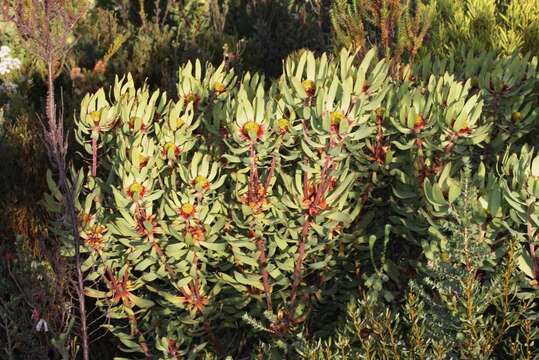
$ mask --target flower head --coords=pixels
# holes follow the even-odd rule
[[[184,218],[187,219],[189,218],[195,213],[196,209],[194,205],[190,203],[184,203],[181,207],[179,211],[180,215]]]
[[[264,130],[263,126],[254,121],[247,121],[243,126],[241,129],[241,132],[244,137],[254,142],[255,141],[260,140],[264,134]]]
[[[162,153],[165,158],[169,158],[170,157],[174,158],[178,156],[180,154],[181,150],[177,145],[171,142],[164,144]]]
[[[289,121],[285,118],[281,118],[277,120],[277,128],[280,134],[284,134],[284,133],[288,132],[290,125]]]
[[[194,226],[189,229],[189,232],[192,237],[194,242],[197,243],[203,240],[205,235],[204,227],[202,226]]]
[[[99,251],[103,249],[104,245],[104,236],[107,231],[106,227],[102,225],[96,224],[83,234],[80,236],[83,237],[86,244],[95,251]]]
[[[330,125],[332,130],[337,131],[339,128],[341,122],[346,119],[346,118],[345,114],[341,111],[335,111],[330,113]]]
[[[304,80],[302,83],[304,91],[306,92],[309,97],[313,97],[315,94],[316,90],[316,86],[313,80]]]
[[[93,111],[89,113],[89,116],[91,120],[92,124],[97,125],[95,126],[99,125],[101,116],[101,111]]]
[[[420,114],[418,114],[415,119],[414,126],[414,130],[416,133],[421,131],[425,126],[425,121],[424,117]]]
[[[143,134],[146,130],[146,126],[142,120],[143,119],[137,118],[131,118],[129,121],[128,125],[130,130],[135,131],[137,131],[140,130]],[[140,125],[140,129],[136,129],[135,128],[136,122],[139,120],[141,120]]]
[[[192,181],[192,184],[199,190],[208,190],[209,186],[210,185],[208,180],[205,176],[199,175]]]
[[[141,184],[137,182],[134,182],[134,183],[130,185],[127,192],[129,196],[129,197],[133,198],[135,197],[139,198],[144,196],[145,191],[145,187]]]
[[[193,108],[194,106],[195,110],[200,100],[200,96],[197,94],[192,92],[187,94],[183,96],[184,105],[186,105],[190,103],[193,103]]]
[[[223,93],[225,90],[225,85],[219,82],[217,82],[213,85],[213,89],[215,93],[219,95]]]

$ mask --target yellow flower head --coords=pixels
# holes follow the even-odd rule
[[[286,133],[289,129],[290,125],[289,121],[285,118],[281,118],[277,120],[277,127],[279,131],[281,134]]]
[[[94,125],[99,125],[101,116],[101,111],[94,111],[89,114],[91,120]]]
[[[309,97],[315,96],[314,95],[316,91],[316,86],[313,80],[304,80],[302,83],[304,91],[306,92]]]
[[[189,218],[190,217],[194,214],[195,210],[195,206],[193,204],[189,203],[186,203],[182,205],[180,209],[180,215],[185,218]]]
[[[337,128],[340,124],[342,121],[346,119],[346,117],[342,111],[335,111],[330,113],[330,123],[332,127]]]
[[[141,196],[142,197],[144,195],[145,191],[145,189],[143,185],[137,182],[135,182],[129,187],[128,194],[131,198],[132,197],[135,195]]]
[[[199,175],[194,180],[194,185],[204,190],[208,189],[209,185],[209,181],[208,180],[205,176]]]
[[[214,92],[218,94],[222,94],[225,90],[225,88],[224,84],[220,83],[221,82],[216,82],[213,87]]]
[[[247,121],[243,126],[241,130],[241,132],[244,137],[253,141],[261,139],[263,135],[264,131],[262,126],[256,122],[254,121]]]

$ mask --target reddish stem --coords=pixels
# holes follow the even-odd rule
[[[257,198],[259,181],[257,168],[256,163],[256,153],[254,148],[254,144],[251,144],[250,149],[251,167],[248,190],[248,202],[251,203],[255,202]]]
[[[276,158],[275,154],[273,157],[270,169],[264,187],[264,194],[259,194],[259,186],[260,184],[258,174],[258,169],[256,163],[256,152],[254,148],[254,144],[251,144],[250,151],[251,164],[249,185],[248,190],[248,199],[249,203],[257,203],[267,194],[265,194],[269,186],[274,173]],[[264,239],[259,238],[255,240],[259,253],[259,259],[258,257],[260,271],[263,281],[263,285],[266,298],[267,310],[271,312],[272,310],[271,289],[269,275],[266,267],[267,261]]]
[[[272,309],[271,288],[270,283],[269,274],[266,267],[267,263],[267,259],[265,251],[265,244],[263,239],[259,237],[256,241],[259,253],[259,263],[261,275],[263,280],[263,284],[264,290],[266,297],[267,310],[272,313]]]
[[[128,319],[131,324],[133,328],[133,335],[138,336],[139,338],[139,344],[141,347],[147,359],[151,359],[152,357],[149,348],[145,339],[142,333],[138,327],[138,323],[135,315],[130,315],[129,314]]]
[[[293,321],[293,319],[296,307],[296,302],[298,289],[302,278],[302,272],[303,264],[305,257],[305,244],[307,236],[309,232],[310,226],[310,222],[309,217],[307,214],[305,217],[305,222],[303,226],[302,236],[298,245],[297,256],[294,269],[293,278],[293,282],[291,290],[290,308],[288,316],[288,321]]]
[[[272,158],[272,160],[270,168],[267,179],[266,180],[265,189],[264,189],[266,194],[270,185],[272,177],[274,176],[274,172],[276,163],[276,155],[274,154]]]

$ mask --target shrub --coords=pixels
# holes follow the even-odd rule
[[[502,1],[488,0],[479,0],[459,1],[437,0],[438,11],[433,22],[434,26],[430,38],[429,45],[424,49],[426,53],[435,53],[442,56],[452,52],[458,53],[471,51],[478,54],[484,51],[494,51],[499,54],[510,55],[515,52],[530,53],[537,56],[539,49],[537,45],[539,37],[539,2],[535,0],[506,0]]]
[[[306,349],[309,339],[332,335],[349,299],[366,290],[369,298],[397,309],[375,320],[400,329],[395,316],[421,303],[421,324],[414,329],[434,350],[450,338],[463,346],[445,353],[475,356],[508,351],[502,344],[524,344],[515,332],[517,319],[528,318],[526,299],[534,298],[534,272],[528,284],[520,281],[536,259],[533,246],[537,226],[526,218],[525,203],[535,217],[535,194],[519,187],[534,177],[537,159],[522,142],[534,133],[538,114],[532,108],[535,98],[528,90],[538,84],[537,60],[513,59],[511,67],[463,81],[450,74],[423,76],[419,70],[444,66],[425,63],[412,73],[403,67],[400,79],[389,77],[389,64],[370,50],[358,63],[356,55],[343,51],[336,58],[304,52],[286,60],[282,77],[266,89],[263,75],[247,73],[239,80],[224,64],[216,68],[196,61],[180,67],[176,100],[145,85],[137,89],[131,76],[117,79],[109,95],[102,89],[84,97],[77,121],[77,139],[92,159],[89,172],[85,167],[72,171],[77,195],[81,235],[86,245],[85,273],[89,282],[98,281],[99,286],[86,289],[112,320],[106,327],[119,338],[125,351],[166,358],[200,354],[248,354],[255,348],[268,354],[292,354]],[[47,207],[53,212],[61,213],[61,198],[51,178]],[[414,345],[403,348],[389,342],[383,351],[421,351]],[[68,239],[63,218],[51,227],[61,237]],[[500,124],[497,115],[519,112]],[[489,328],[500,318],[504,326],[494,332]],[[410,299],[407,309],[399,311],[404,295]],[[502,155],[522,148],[521,157]],[[464,346],[471,339],[482,345],[475,348]],[[493,171],[499,163],[505,175]],[[527,237],[519,235],[532,225]],[[504,93],[495,105],[497,91]],[[510,132],[509,121],[519,130]]]
[[[343,46],[352,48],[359,51],[367,51],[369,43],[379,45],[381,54],[387,59],[391,59],[394,65],[399,64],[404,57],[408,62],[413,63],[429,33],[432,21],[436,14],[436,1],[418,1],[414,2],[407,0],[338,0],[332,3],[330,15],[335,46],[339,48]]]

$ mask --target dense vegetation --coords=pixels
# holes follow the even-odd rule
[[[55,63],[40,60],[40,42],[24,31],[24,19],[12,15],[48,10],[38,1],[6,1],[2,26],[0,57],[2,120],[0,131],[0,203],[6,211],[1,220],[0,345],[8,359],[81,357],[87,327],[91,358],[178,358],[437,359],[536,359],[539,328],[537,305],[539,290],[539,152],[534,147],[539,134],[539,2],[535,0],[474,0],[448,1],[369,0],[301,1],[228,0],[96,1],[90,4],[56,0],[77,25],[58,34],[69,34]],[[65,178],[52,142],[50,95],[45,98],[48,74],[55,81],[56,96],[69,140]],[[86,326],[82,320],[79,294],[86,300]],[[78,269],[81,273],[83,295],[78,288]]]

